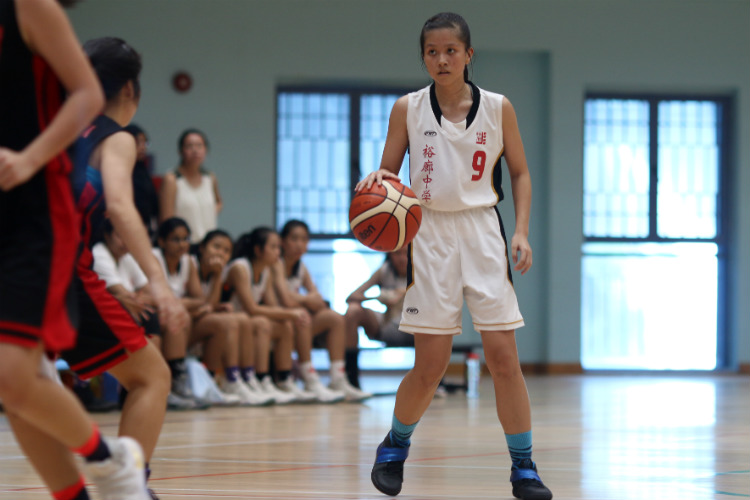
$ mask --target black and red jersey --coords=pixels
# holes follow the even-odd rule
[[[79,220],[75,209],[70,180],[72,164],[65,151],[53,158],[28,181],[8,191],[0,191],[0,342],[10,342],[30,348],[41,341],[47,350],[56,351],[70,347],[75,341],[76,310],[74,296],[70,285],[77,255]],[[62,105],[64,94],[61,84],[47,62],[28,48],[20,32],[15,0],[0,0],[0,146],[21,152],[50,124]]]
[[[0,0],[0,118],[0,146],[17,151],[22,150],[47,127],[58,111],[64,99],[64,91],[57,77],[45,60],[30,51],[23,39],[20,32],[14,0]],[[63,153],[47,166],[70,170],[71,165]]]
[[[83,217],[81,232],[81,237],[85,246],[90,248],[101,239],[101,233],[106,211],[101,170],[90,166],[90,156],[99,144],[107,138],[123,129],[120,125],[105,115],[100,115],[84,131],[71,148],[71,155],[74,160],[74,166],[72,180],[77,209]]]

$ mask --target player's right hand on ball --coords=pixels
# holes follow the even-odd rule
[[[391,178],[396,180],[400,180],[398,176],[392,172],[388,170],[380,168],[382,169],[369,173],[365,178],[358,182],[355,188],[356,193],[364,189],[368,189],[375,183],[381,185],[383,179]]]

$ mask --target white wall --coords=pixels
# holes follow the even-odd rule
[[[730,270],[733,279],[728,322],[733,336],[733,349],[742,363],[750,363],[750,140],[750,3],[745,0],[470,0],[458,1],[408,0],[88,0],[69,12],[81,40],[111,34],[125,38],[144,54],[143,99],[137,119],[150,133],[160,172],[176,165],[176,138],[183,128],[194,125],[206,131],[212,143],[208,166],[217,173],[227,205],[220,224],[236,234],[257,224],[274,222],[275,88],[279,83],[348,82],[412,85],[427,82],[418,60],[418,33],[427,16],[445,9],[461,12],[470,24],[479,67],[483,53],[539,53],[548,58],[548,137],[542,147],[547,164],[531,166],[546,180],[546,189],[536,193],[535,204],[542,208],[532,223],[532,231],[538,231],[535,258],[541,263],[524,294],[533,298],[521,301],[525,317],[544,320],[535,332],[533,349],[522,349],[523,361],[578,363],[580,347],[580,275],[583,97],[589,90],[726,93],[736,98],[735,185]],[[171,74],[180,69],[191,71],[195,81],[193,92],[177,96],[170,88]],[[519,115],[522,131],[525,116]]]

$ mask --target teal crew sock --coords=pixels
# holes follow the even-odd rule
[[[513,466],[514,468],[518,468],[523,460],[528,459],[530,460],[532,455],[532,431],[511,435],[506,433],[505,436]]]
[[[401,423],[396,417],[394,412],[392,420],[392,428],[390,432],[390,439],[392,445],[403,448],[410,446],[410,438],[414,431],[418,423],[419,422],[409,425]]]

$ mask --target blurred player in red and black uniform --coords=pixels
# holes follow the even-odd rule
[[[54,367],[43,353],[71,347],[76,340],[75,306],[70,288],[78,246],[78,224],[70,181],[71,161],[63,151],[103,107],[102,90],[59,4],[52,0],[0,0],[0,396],[19,444],[39,472],[55,498],[63,500],[84,500],[89,498],[70,450],[85,456],[89,478],[96,482],[101,492],[124,498],[148,498],[137,463],[141,450],[132,439],[105,441],[76,398],[54,380]],[[138,482],[124,485],[124,477]],[[128,494],[127,487],[135,488],[135,496]]]

